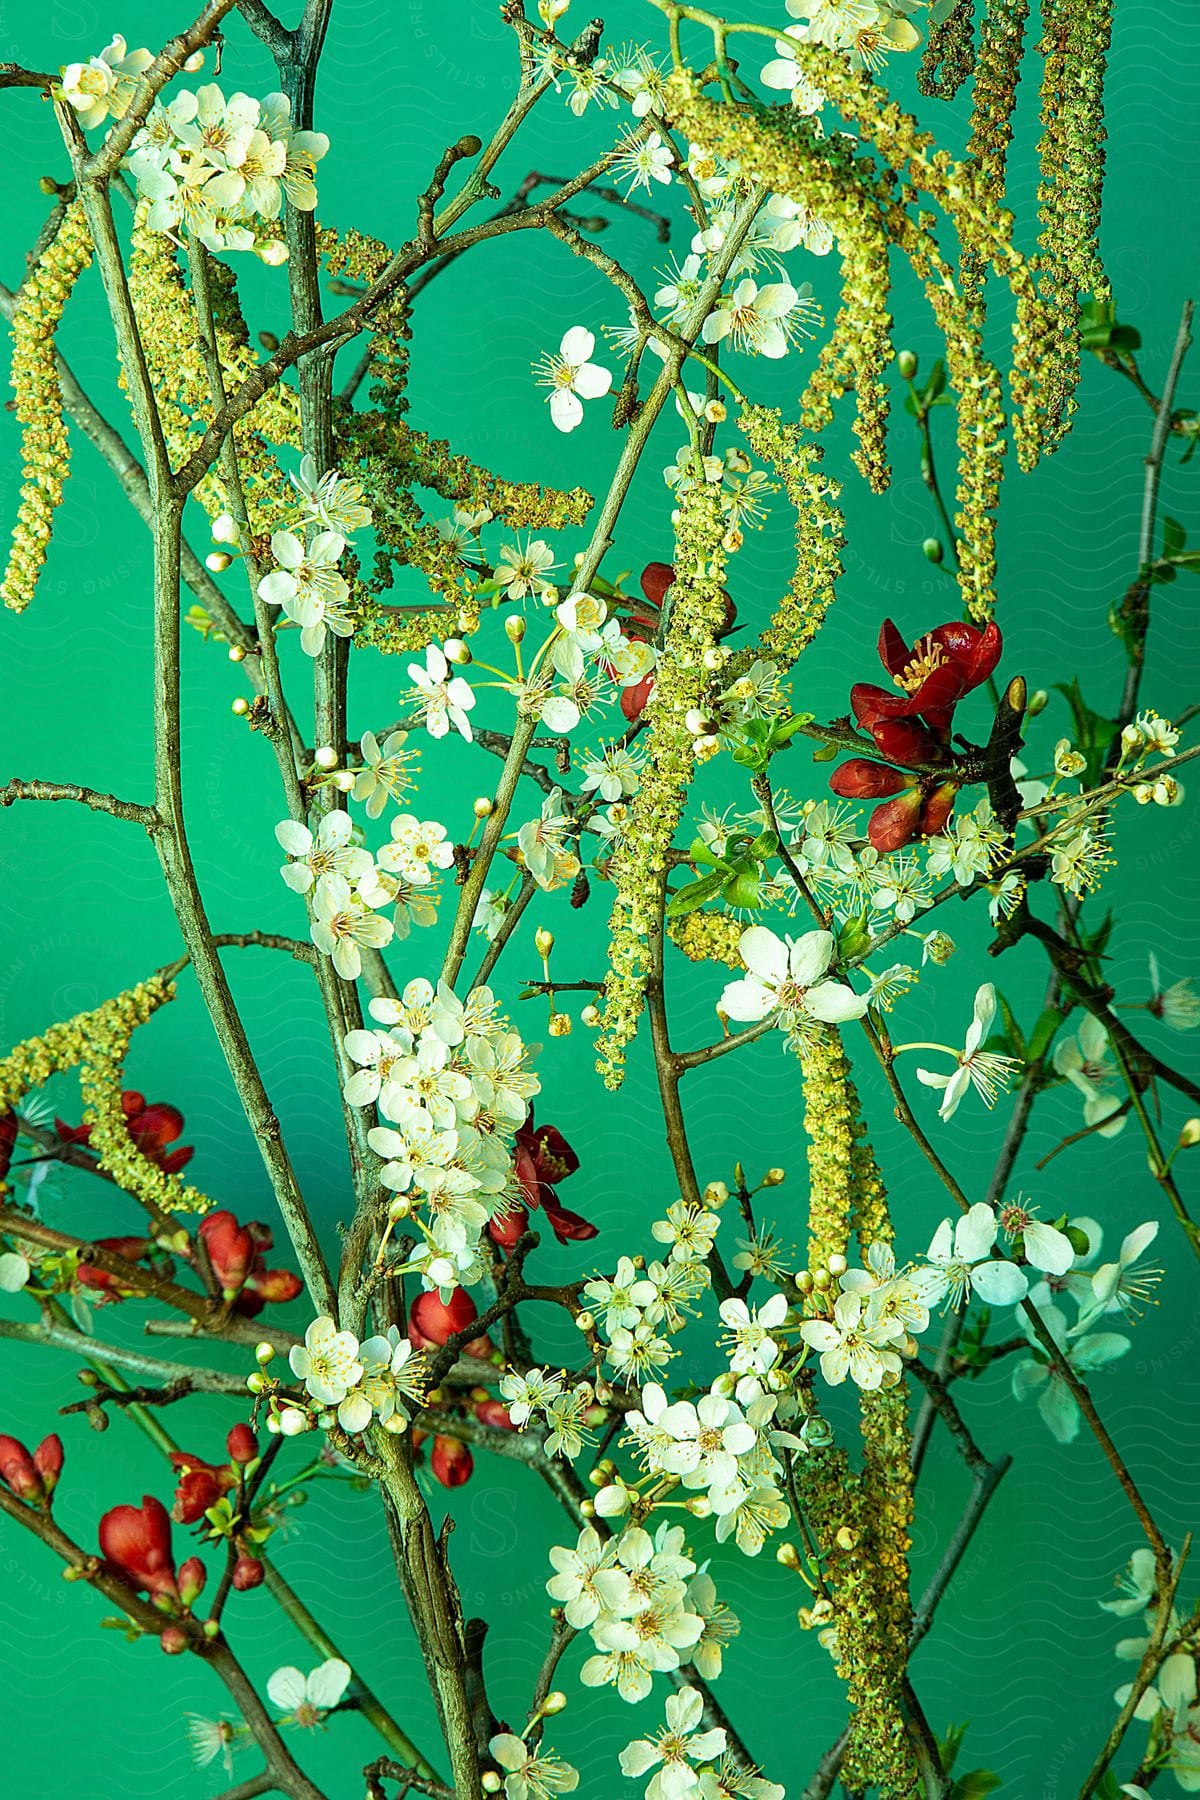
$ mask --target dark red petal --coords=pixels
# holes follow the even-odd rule
[[[90,1140],[91,1124],[83,1124],[73,1127],[56,1117],[55,1122],[55,1130],[60,1140],[64,1143],[86,1143]]]
[[[866,683],[857,683],[852,687],[850,697],[852,710],[857,721],[869,730],[878,719],[913,716],[918,710],[908,694]]]
[[[897,850],[910,841],[917,829],[921,808],[921,797],[919,789],[914,788],[878,807],[872,813],[868,826],[868,840],[880,854]]]
[[[6,1176],[9,1168],[17,1134],[17,1117],[15,1112],[8,1112],[0,1116],[0,1181]]]
[[[948,661],[930,673],[910,697],[913,710],[929,717],[952,709],[971,684],[960,666],[955,661]]]
[[[145,1096],[135,1090],[123,1090],[121,1094],[121,1104],[127,1119],[131,1119],[144,1111],[146,1105]]]
[[[963,674],[966,691],[978,685],[993,672],[999,661],[1003,646],[1002,635],[996,623],[990,623],[983,631],[964,621],[951,621],[938,627],[928,635],[951,655]]]
[[[543,1183],[557,1184],[579,1169],[579,1158],[561,1132],[551,1124],[539,1128],[532,1136],[532,1149],[539,1178]]]
[[[897,793],[909,783],[899,771],[865,759],[855,758],[837,768],[830,777],[830,787],[834,793],[846,798],[880,798]]]
[[[175,1149],[152,1157],[165,1173],[176,1173],[191,1160],[194,1154],[194,1146],[180,1146]]]
[[[599,1227],[579,1214],[559,1206],[550,1200],[549,1196],[544,1196],[543,1201],[545,1214],[559,1243],[590,1240],[598,1235]]]
[[[891,619],[886,619],[881,627],[878,642],[878,651],[880,658],[888,672],[894,676],[901,674],[912,657],[912,650]]]

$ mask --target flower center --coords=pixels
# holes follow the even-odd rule
[[[894,677],[895,682],[904,692],[915,693],[932,673],[945,665],[948,660],[945,650],[928,635],[914,646],[914,654],[902,672]]]

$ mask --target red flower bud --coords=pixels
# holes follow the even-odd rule
[[[187,1649],[188,1643],[187,1635],[182,1628],[176,1625],[169,1625],[160,1635],[160,1646],[163,1652],[168,1655],[177,1655],[182,1653]]]
[[[506,1215],[489,1220],[488,1231],[493,1241],[502,1248],[512,1249],[528,1227],[529,1215],[524,1206],[516,1205]]]
[[[515,1429],[507,1408],[501,1402],[489,1399],[476,1404],[473,1409],[476,1418],[482,1423],[500,1429],[511,1430]]]
[[[240,1422],[232,1427],[227,1435],[226,1446],[232,1461],[236,1464],[244,1464],[254,1460],[258,1453],[256,1436],[251,1424]]]
[[[830,790],[842,797],[876,799],[895,794],[912,783],[898,771],[866,759],[854,758],[837,768],[830,777]]]
[[[469,1480],[473,1472],[473,1457],[468,1447],[457,1440],[439,1435],[435,1437],[431,1458],[431,1466],[434,1476],[443,1487],[452,1489],[462,1485]]]
[[[115,1506],[101,1518],[99,1529],[99,1540],[102,1553],[136,1588],[156,1597],[176,1598],[178,1593],[172,1552],[170,1519],[163,1505],[152,1496],[144,1496],[141,1508],[131,1504]]]
[[[207,1215],[200,1221],[199,1230],[215,1274],[226,1298],[232,1298],[240,1292],[251,1270],[257,1253],[255,1243],[250,1231],[240,1225],[232,1212],[222,1209]]]
[[[620,705],[623,714],[631,724],[637,722],[650,698],[655,686],[655,674],[652,669],[639,682],[623,687],[620,693]]]
[[[256,1558],[243,1554],[238,1557],[232,1577],[232,1587],[238,1591],[247,1591],[261,1585],[265,1578],[265,1569],[263,1563]]]
[[[190,1608],[203,1589],[207,1578],[207,1571],[200,1557],[194,1556],[187,1559],[180,1567],[178,1573],[178,1582],[181,1601],[185,1606]]]
[[[660,609],[666,594],[675,579],[674,567],[670,563],[653,562],[646,565],[640,577],[640,585],[646,598],[656,609]]]
[[[917,831],[922,807],[922,797],[919,788],[913,787],[897,797],[876,808],[872,814],[868,826],[868,837],[871,844],[881,854],[896,850],[910,841]]]
[[[45,1490],[34,1459],[20,1441],[10,1436],[0,1434],[0,1478],[18,1499],[36,1504],[43,1501]]]
[[[247,1283],[247,1289],[259,1302],[285,1303],[297,1297],[303,1285],[298,1275],[287,1269],[252,1271]],[[244,1302],[248,1296],[245,1290],[241,1297]]]
[[[443,1302],[436,1291],[423,1292],[414,1299],[410,1312],[408,1329],[410,1339],[417,1349],[444,1345],[449,1338],[466,1329],[477,1316],[477,1307],[467,1289],[459,1288],[454,1290],[449,1302]]]
[[[61,1440],[57,1434],[52,1433],[42,1440],[34,1452],[33,1461],[40,1476],[45,1495],[49,1497],[57,1484],[64,1462],[64,1450]]]

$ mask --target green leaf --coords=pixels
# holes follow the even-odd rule
[[[1025,1062],[1027,1058],[1025,1039],[1011,1007],[1002,993],[997,989],[997,996],[1005,1028],[1005,1034],[1010,1053],[1019,1061]]]
[[[1200,573],[1200,550],[1194,550],[1185,552],[1174,557],[1174,567],[1193,573]]]
[[[1047,1007],[1039,1016],[1027,1041],[1026,1057],[1028,1062],[1035,1063],[1041,1060],[1048,1052],[1055,1036],[1063,1021],[1063,1015],[1056,1007]]]
[[[1001,1786],[1001,1778],[990,1770],[981,1769],[972,1772],[956,1781],[951,1791],[950,1800],[983,1800]]]
[[[1185,528],[1180,522],[1169,516],[1163,516],[1163,557],[1176,560],[1186,547],[1187,536]]]
[[[940,358],[933,364],[922,394],[923,403],[927,407],[932,405],[945,390],[947,378],[944,360]]]
[[[962,1724],[949,1726],[939,1748],[942,1771],[947,1777],[951,1774],[968,1727],[969,1721]]]
[[[1087,757],[1084,787],[1099,785],[1108,749],[1117,730],[1112,720],[1093,710],[1085,701],[1077,677],[1069,684],[1054,683],[1055,690],[1063,694],[1071,708],[1077,748]]]
[[[860,915],[847,919],[838,932],[837,943],[837,960],[843,960],[857,956],[867,949],[871,941],[871,935],[867,922],[867,913],[865,909]]]
[[[718,872],[704,877],[684,887],[672,896],[666,907],[667,917],[679,917],[691,913],[710,900],[717,898],[729,877],[728,871],[724,869]]]

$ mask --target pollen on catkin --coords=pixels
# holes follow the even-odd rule
[[[61,502],[69,468],[70,446],[56,364],[55,334],[74,284],[91,260],[93,246],[80,203],[74,199],[65,206],[58,228],[20,289],[12,323],[13,350],[10,380],[16,392],[15,413],[22,426],[22,481],[12,542],[0,589],[6,607],[19,612],[27,607],[46,559],[55,510]]]

